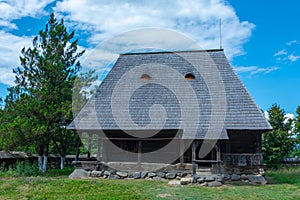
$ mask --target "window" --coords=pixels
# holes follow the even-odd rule
[[[151,79],[151,77],[147,74],[143,74],[141,77],[142,80],[146,81]]]
[[[185,75],[185,79],[188,80],[192,80],[196,77],[191,73],[189,73]]]

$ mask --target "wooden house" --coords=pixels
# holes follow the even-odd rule
[[[169,52],[135,53],[121,54],[113,67],[101,84],[93,96],[82,109],[68,128],[77,130],[82,138],[87,138],[89,150],[96,153],[98,162],[105,163],[135,163],[143,169],[149,170],[147,166],[157,164],[187,167],[195,173],[203,168],[210,168],[213,173],[233,173],[238,172],[249,173],[256,171],[263,166],[263,161],[261,147],[261,137],[264,132],[271,130],[271,127],[260,109],[256,104],[226,58],[222,49],[212,50]]]

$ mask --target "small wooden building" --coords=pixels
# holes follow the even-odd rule
[[[101,84],[93,96],[83,108],[68,128],[78,131],[82,139],[86,138],[89,150],[97,154],[97,161],[104,163],[137,163],[140,167],[155,164],[162,164],[178,166],[192,166],[193,173],[204,168],[210,168],[213,173],[230,173],[241,172],[246,173],[257,172],[263,165],[263,161],[261,149],[261,134],[272,129],[266,119],[225,57],[223,50],[208,50],[172,52],[136,53],[121,54],[113,67]]]

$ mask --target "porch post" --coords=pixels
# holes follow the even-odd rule
[[[138,164],[140,165],[141,164],[142,152],[142,140],[139,140],[138,143]]]
[[[184,161],[184,140],[183,139],[179,139],[180,141],[179,140],[180,146],[180,164],[183,165]]]
[[[88,159],[91,158],[91,154],[92,142],[92,133],[89,132],[88,135],[88,153],[87,157]]]
[[[80,140],[81,136],[81,132],[79,132],[78,135],[76,143],[76,150],[75,161],[78,161],[79,159],[80,150],[81,138]]]
[[[215,146],[216,150],[217,164],[217,168],[219,175],[221,172],[221,168],[220,164],[221,158],[220,147],[219,142],[218,140]]]
[[[192,147],[192,175],[195,175],[196,173],[196,161],[195,163],[196,157],[196,151],[197,143],[194,141],[193,140]]]
[[[100,134],[98,134],[98,144],[97,155],[97,159],[98,161],[102,161],[102,154],[101,156],[102,152],[102,139]]]

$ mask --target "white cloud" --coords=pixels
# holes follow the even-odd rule
[[[11,29],[17,29],[17,26],[15,24],[5,20],[1,20],[0,18],[0,28],[1,26],[4,27]]]
[[[288,42],[287,41],[286,45],[289,46],[296,44],[300,44],[300,42],[296,41],[298,40],[293,40]]]
[[[264,115],[267,120],[269,120],[269,113],[266,111],[264,111]]]
[[[9,33],[3,32],[5,31],[0,31],[0,82],[1,82],[10,86],[14,84],[14,76],[12,72],[12,69],[18,67],[19,65],[19,60],[20,50],[25,46],[29,47],[32,39],[33,38],[25,37],[19,37]]]
[[[262,68],[263,67],[253,66],[236,66],[238,67],[234,67],[235,71],[238,73],[249,73],[250,75],[263,74],[268,74],[279,69],[278,67],[274,66]]]
[[[226,54],[230,58],[244,53],[242,46],[249,38],[254,27],[254,25],[246,21],[240,22],[233,8],[222,0],[204,0],[200,1],[192,0],[183,1],[179,0],[173,0],[163,1],[159,0],[147,1],[125,1],[117,0],[103,1],[100,3],[90,0],[79,1],[73,0],[66,0],[56,3],[55,11],[64,15],[67,22],[79,29],[89,31],[92,35],[88,40],[93,44],[97,44],[104,40],[112,37],[123,32],[138,28],[152,27],[169,28],[186,34],[198,42],[203,49],[214,48],[219,48],[219,19],[222,18],[223,46],[226,50]]]
[[[277,61],[284,61],[288,63],[288,62],[293,63],[300,59],[300,56],[295,54],[294,50],[297,50],[291,46],[296,45],[300,45],[300,41],[299,43],[297,40],[294,40],[290,41],[285,44],[286,46],[287,47],[275,53],[274,56],[275,56]]]
[[[289,57],[287,57],[289,61],[290,60],[292,62],[296,62],[299,58],[300,60],[300,56],[294,55],[294,53],[291,54],[287,56]]]
[[[290,113],[288,113],[284,115],[285,120],[284,123],[286,123],[290,120],[293,120],[295,118],[294,114]]]
[[[64,17],[67,26],[83,31],[90,36],[87,40],[91,45],[86,47],[88,51],[85,56],[90,52],[92,47],[123,32],[138,28],[154,27],[171,29],[185,34],[196,41],[204,49],[219,48],[219,19],[222,18],[222,31],[223,45],[226,54],[229,59],[237,55],[244,54],[243,45],[249,38],[255,25],[247,21],[240,21],[233,8],[224,0],[169,0],[135,1],[107,0],[100,1],[90,0],[63,0],[56,2],[54,9],[57,13],[57,17]],[[32,37],[22,36],[17,36],[3,30],[9,30],[21,28],[16,26],[13,22],[13,20],[25,17],[37,17],[48,14],[45,10],[45,7],[55,0],[13,0],[11,1],[0,1],[0,26],[6,28],[0,31],[0,69],[5,70],[6,77],[12,77],[10,74],[11,69],[19,65],[19,59],[20,51],[24,46],[28,47],[32,41]],[[14,81],[9,81],[1,75],[0,82],[7,84],[12,85]],[[142,39],[150,37],[145,33],[138,36]],[[173,45],[178,45],[180,41],[175,40]],[[161,39],[163,45],[167,40]],[[166,45],[166,49],[171,48]]]
[[[39,14],[45,14],[44,8],[50,3],[54,1],[55,0],[12,0],[8,1],[4,1],[0,2],[0,6],[1,18],[4,19],[10,19],[10,20],[14,19],[18,19],[25,16],[29,16],[34,17],[38,15]]]
[[[285,50],[287,49],[282,49],[284,50],[281,50],[275,53],[274,55],[275,57],[283,55],[287,55],[289,53]]]
[[[11,86],[12,86],[16,83],[14,83],[15,76],[12,72],[12,69],[8,68],[0,68],[0,79],[1,83]]]

